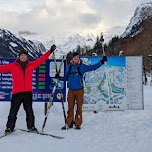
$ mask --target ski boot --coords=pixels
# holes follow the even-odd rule
[[[6,128],[5,133],[8,134],[13,132],[14,131],[10,128]]]
[[[28,127],[29,132],[38,132],[37,128],[33,127],[29,128]]]
[[[79,125],[75,125],[75,129],[78,130],[82,129],[81,128]]]
[[[67,130],[73,128],[73,122],[74,124],[73,120],[70,125],[69,127],[68,124],[67,124],[60,129],[62,130]]]

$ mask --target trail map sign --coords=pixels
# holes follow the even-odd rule
[[[55,78],[54,79],[55,75],[56,71],[55,72],[54,60],[52,60],[48,59],[36,69],[34,70],[33,75],[33,79],[32,83],[33,85],[33,101],[42,102],[48,102],[52,92],[54,85],[57,85],[56,82],[57,82]],[[12,77],[11,73],[0,73],[0,101],[10,101],[10,99],[12,95]],[[58,84],[57,89],[56,89],[53,102],[61,102],[61,97],[60,92],[62,89],[63,97],[64,95],[64,100],[65,102],[66,92],[66,87],[65,82],[61,81],[60,84]],[[7,64],[8,64],[14,61],[14,59],[9,59],[1,58],[0,61],[0,65]],[[64,76],[65,65],[65,61],[64,64],[62,68],[60,76]],[[61,60],[57,60],[57,63],[58,67],[59,67]],[[32,62],[32,59],[31,60]]]
[[[91,110],[95,111],[104,110],[128,110],[135,109],[140,110],[144,109],[143,98],[143,85],[142,74],[143,62],[141,56],[131,56],[123,57],[125,56],[118,57],[114,57],[108,56],[108,62],[100,67],[100,68],[94,71],[88,72],[85,75],[85,90],[84,99],[83,110]],[[56,83],[56,79],[54,78],[55,74],[54,60],[48,60],[33,72],[33,101],[42,102],[48,102],[52,92],[53,88]],[[12,94],[11,89],[12,91],[12,78],[10,73],[0,73],[0,101],[10,101]],[[59,92],[62,88],[62,90],[64,97],[64,101],[66,101],[66,83],[61,81],[55,93],[54,102],[61,102],[61,97]],[[85,64],[94,64],[103,58],[101,57],[89,57],[85,58],[81,58]],[[0,59],[0,64],[8,64],[14,61],[14,59],[6,59],[2,58],[4,59]],[[59,76],[63,76],[66,66],[64,61],[64,65]],[[57,60],[58,67],[59,67],[61,60]]]
[[[142,57],[138,56],[132,57],[113,57],[109,56],[108,58],[108,62],[100,67],[100,68],[94,71],[86,73],[85,78],[85,90],[84,101],[83,110],[92,110],[96,111],[101,110],[119,110],[136,109],[140,110],[144,109],[143,102],[143,92],[142,67]],[[86,64],[94,64],[98,62],[103,57],[89,57],[87,58],[82,58],[83,62]]]

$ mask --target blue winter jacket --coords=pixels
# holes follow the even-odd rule
[[[82,63],[82,60],[80,60],[80,63],[76,64],[77,65],[72,64],[67,67],[65,72],[65,76],[61,79],[64,81],[67,81],[67,87],[72,90],[79,90],[84,88],[82,79],[82,75],[81,77],[80,74],[77,73],[77,67],[79,67],[80,72],[83,76],[85,72],[92,71],[97,69],[102,65],[101,62],[99,62],[93,65],[87,65]],[[71,74],[69,74],[69,68],[71,65],[71,71],[70,69],[71,73],[70,71]]]

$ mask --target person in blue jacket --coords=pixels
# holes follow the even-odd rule
[[[73,59],[72,57],[71,63],[66,69],[65,76],[60,80],[65,81],[67,81],[68,93],[67,98],[68,104],[68,108],[66,122],[67,120],[67,125],[64,126],[60,129],[65,130],[71,128],[73,128],[73,124],[75,124],[75,129],[81,129],[80,127],[82,123],[82,109],[84,94],[83,76],[85,72],[87,72],[92,71],[97,69],[107,61],[107,57],[105,56],[103,56],[102,60],[101,60],[97,63],[93,65],[87,65],[82,63],[82,60],[80,60],[80,57],[78,53],[76,52],[73,53]],[[75,103],[77,106],[77,107],[75,115],[74,117],[74,107]],[[59,78],[61,77],[57,74],[56,74],[55,78]]]

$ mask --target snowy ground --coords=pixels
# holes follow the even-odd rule
[[[63,131],[59,129],[64,125],[64,122],[61,103],[56,103],[51,109],[46,126],[45,131],[46,133],[50,133],[55,135],[59,135],[65,137],[64,139],[57,139],[50,137],[31,134],[24,132],[18,130],[11,135],[0,140],[0,151],[3,152],[151,152],[152,146],[152,86],[144,86],[144,110],[128,111],[99,112],[95,114],[92,112],[83,112],[84,120],[81,130],[76,130],[72,129]],[[9,112],[9,103],[0,103],[0,135],[4,132],[8,114]],[[44,113],[43,115],[44,107],[44,103],[34,103],[34,110],[36,118],[36,126],[40,131],[44,120]],[[16,128],[22,128],[26,129],[25,114],[22,106],[19,112],[17,121]],[[64,105],[67,106],[67,104]]]

